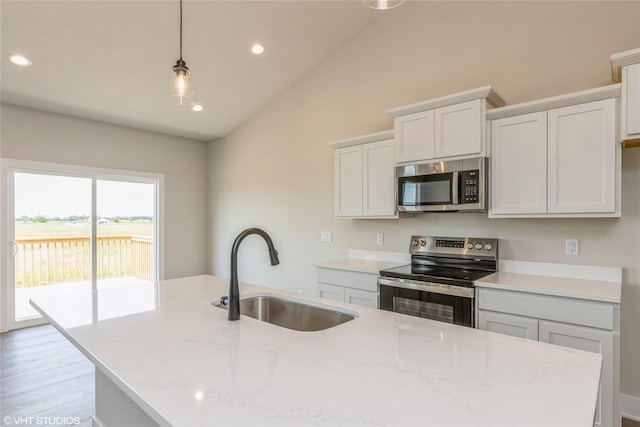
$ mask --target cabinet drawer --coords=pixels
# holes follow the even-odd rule
[[[378,275],[374,274],[358,272],[342,270],[323,268],[317,267],[317,282],[324,283],[363,290],[377,292],[377,279]]]
[[[610,330],[614,330],[614,305],[601,302],[520,292],[478,288],[478,309],[487,310],[562,322]]]

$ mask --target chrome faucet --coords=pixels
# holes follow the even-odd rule
[[[233,244],[231,254],[231,272],[229,294],[227,302],[228,306],[228,320],[240,320],[240,296],[238,284],[237,269],[237,256],[239,247],[244,238],[252,234],[257,234],[263,237],[268,247],[271,266],[279,264],[278,254],[269,235],[261,229],[257,228],[248,228],[241,232],[236,238]]]

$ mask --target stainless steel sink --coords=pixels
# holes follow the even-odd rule
[[[358,316],[356,312],[341,311],[336,307],[313,305],[300,301],[279,296],[267,295],[245,297],[240,300],[240,311],[241,315],[247,316],[282,327],[298,331],[318,331],[331,328],[352,320]],[[225,305],[218,303],[213,303],[217,307],[227,309]]]

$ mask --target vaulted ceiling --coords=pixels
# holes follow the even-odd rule
[[[115,1],[111,0],[51,1],[1,0],[0,4],[1,24],[1,96],[2,102],[206,141],[224,136],[313,69],[334,51],[384,13],[367,8],[361,1],[205,1],[185,0],[183,7],[183,57],[192,73],[197,99],[206,108],[201,113],[169,103],[167,99],[171,69],[179,56],[179,0]],[[9,62],[6,56],[12,53],[24,54],[33,62],[30,67],[19,67]],[[266,50],[260,55],[251,54],[253,43],[262,43]]]

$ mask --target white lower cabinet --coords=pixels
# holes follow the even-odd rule
[[[489,331],[601,354],[603,358],[601,381],[594,422],[595,426],[620,426],[621,421],[618,406],[619,382],[618,378],[619,354],[619,305],[603,302],[484,288],[477,288],[478,328]]]
[[[338,301],[345,302],[356,305],[377,308],[378,306],[377,274],[350,271],[317,267],[317,296],[328,299]]]
[[[355,289],[345,288],[345,297],[344,301],[351,304],[369,307],[373,308],[377,308],[378,302],[378,297],[377,292],[366,291]]]
[[[317,296],[327,299],[343,302],[345,299],[345,288],[340,286],[322,283],[317,283]]]
[[[479,329],[532,340],[538,340],[538,320],[529,318],[504,314],[486,311],[480,311],[478,316],[479,324]]]

